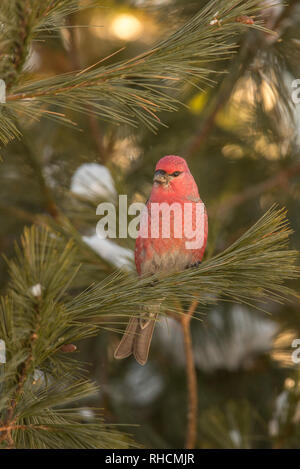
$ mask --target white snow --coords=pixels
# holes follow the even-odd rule
[[[94,413],[91,409],[87,408],[83,408],[79,410],[79,412],[84,419],[86,420],[90,420],[94,418],[95,417]]]
[[[101,238],[96,234],[90,236],[83,236],[82,239],[96,252],[104,259],[109,262],[113,265],[119,268],[123,267],[131,269],[133,264],[134,254],[131,249],[125,248],[108,239]]]
[[[155,370],[149,362],[147,367],[142,367],[136,363],[132,363],[129,369],[125,379],[125,386],[127,390],[127,395],[132,403],[140,405],[150,405],[151,401],[152,403],[162,391],[163,387],[163,381],[161,377]]]
[[[233,429],[229,431],[229,435],[231,440],[235,446],[235,447],[240,448],[242,442],[242,438],[240,433],[239,430],[235,429]]]
[[[206,372],[212,372],[218,369],[226,369],[232,371],[242,367],[247,367],[258,353],[262,353],[271,349],[272,345],[272,340],[277,330],[277,326],[275,322],[262,316],[260,317],[245,308],[238,306],[234,306],[231,310],[225,313],[223,311],[215,310],[211,312],[205,319],[201,331],[199,328],[199,335],[193,335],[194,350],[196,367]],[[184,350],[182,340],[182,333],[177,322],[168,318],[168,323],[166,327],[166,321],[159,321],[157,328],[157,337],[166,351],[173,355],[178,363],[184,364]],[[224,340],[224,331],[228,331]]]
[[[36,297],[40,297],[42,294],[42,287],[40,283],[39,283],[35,285],[30,288],[30,292],[32,295]]]
[[[44,385],[46,384],[46,380],[44,372],[39,369],[35,368],[37,369],[34,369],[33,378],[33,383],[36,385]]]
[[[113,179],[108,168],[102,165],[95,163],[84,163],[75,172],[71,181],[71,192],[89,200],[99,199],[112,200],[116,198],[117,193]]]

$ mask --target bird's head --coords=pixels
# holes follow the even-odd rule
[[[154,185],[154,189],[161,191],[175,192],[177,193],[194,192],[195,188],[197,188],[196,184],[187,164],[187,162],[181,157],[172,155],[168,155],[160,159],[157,164],[155,170],[153,181]]]
[[[154,184],[156,184],[160,186],[167,187],[171,184],[173,185],[179,183],[180,186],[182,180],[187,176],[185,175],[190,175],[190,171],[186,162],[184,159],[178,156],[170,155],[164,157],[159,160],[156,166],[153,180]]]

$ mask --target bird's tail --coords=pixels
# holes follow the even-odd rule
[[[145,316],[140,318],[136,317],[131,317],[123,336],[114,354],[115,359],[123,359],[133,354],[138,363],[142,365],[146,364],[148,358],[149,350],[153,334],[157,316],[156,312],[145,318]]]

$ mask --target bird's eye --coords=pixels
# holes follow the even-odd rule
[[[165,175],[166,173],[166,171],[164,170],[158,169],[160,170],[156,170],[155,173],[155,175],[160,174],[161,175]]]
[[[178,177],[181,173],[181,171],[176,171],[171,174],[173,177]]]

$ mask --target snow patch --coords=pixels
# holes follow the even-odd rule
[[[90,236],[82,236],[83,241],[87,244],[104,259],[109,262],[113,265],[119,268],[124,267],[130,269],[132,268],[132,263],[134,258],[134,254],[132,250],[118,245],[114,242],[108,239],[104,239],[100,238],[97,234]]]
[[[102,165],[95,163],[85,163],[76,170],[71,181],[71,192],[89,200],[100,199],[98,198],[111,200],[116,198],[117,193],[114,182],[109,169]]]

